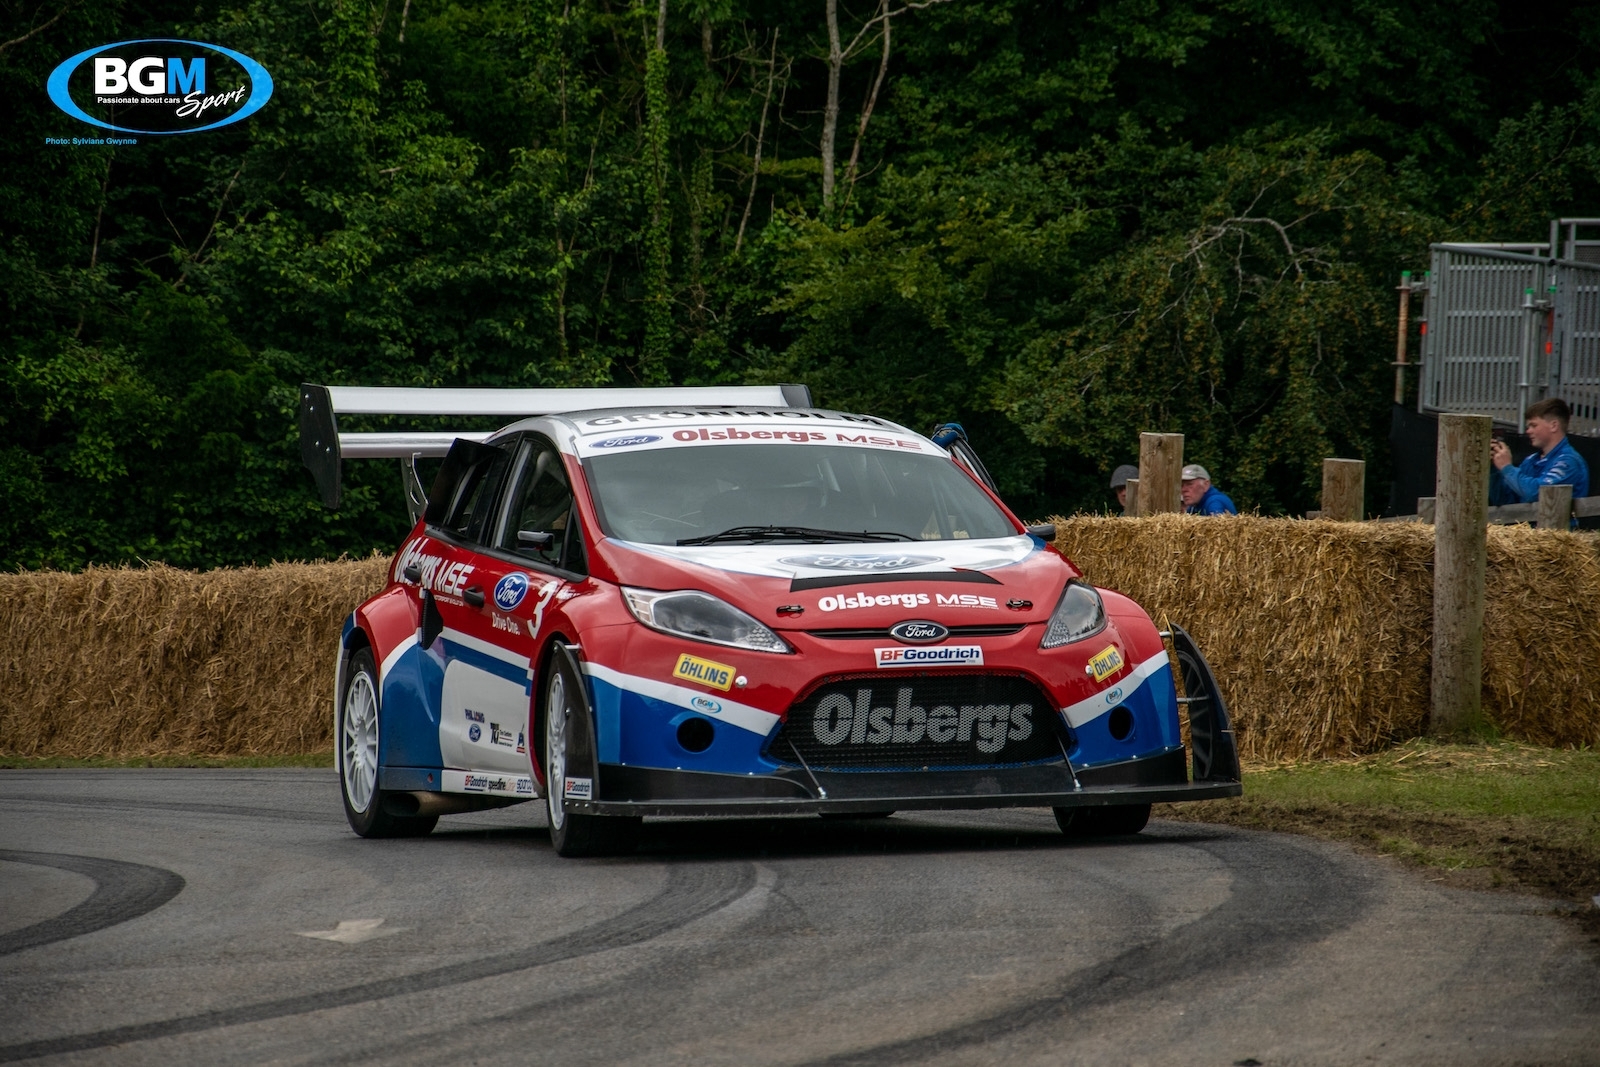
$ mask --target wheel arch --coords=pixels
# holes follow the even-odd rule
[[[533,766],[541,788],[549,790],[546,769],[546,751],[547,681],[559,658],[567,659],[576,682],[578,695],[581,700],[587,750],[584,754],[594,776],[598,777],[598,741],[592,696],[589,690],[587,676],[582,668],[582,647],[580,642],[569,633],[558,631],[548,637],[538,654],[530,726],[538,759]],[[569,765],[572,758],[569,752]]]
[[[332,734],[336,760],[338,756],[340,726],[339,721],[340,709],[346,683],[346,673],[350,658],[357,649],[364,647],[371,650],[373,646],[371,639],[360,623],[357,612],[352,611],[345,619],[338,644],[334,669],[332,712]]]

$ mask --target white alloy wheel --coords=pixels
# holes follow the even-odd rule
[[[378,752],[378,709],[376,693],[372,678],[365,670],[357,670],[347,687],[342,718],[341,767],[346,796],[351,807],[358,812],[366,812],[374,798],[377,774]]]
[[[559,831],[566,821],[564,806],[567,724],[570,713],[563,673],[556,671],[552,676],[549,687],[546,711],[546,777],[549,820],[553,829]]]

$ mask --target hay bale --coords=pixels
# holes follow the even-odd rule
[[[1134,597],[1159,621],[1168,617],[1196,636],[1229,700],[1243,756],[1254,761],[1281,761],[1372,752],[1422,733],[1429,707],[1433,529],[1421,524],[1343,523],[1260,518],[1167,515],[1135,520],[1080,517],[1057,520],[1058,545],[1094,582]],[[1577,536],[1518,527],[1490,529],[1483,707],[1493,723],[1507,736],[1552,745],[1600,744],[1600,558]]]
[[[0,753],[28,756],[97,756],[297,754],[325,751],[331,746],[330,704],[335,643],[345,615],[384,584],[388,561],[377,556],[366,560],[188,572],[164,566],[89,569],[81,573],[38,572],[0,575],[0,630],[3,634],[4,695],[0,699]]]
[[[5,685],[0,700],[0,753],[27,756],[269,755],[328,751],[334,646],[344,616],[384,584],[387,561],[373,559],[192,573],[161,566],[0,575],[0,627]],[[1131,595],[1158,621],[1172,619],[1193,633],[1219,676],[1232,708],[1243,756],[1256,762],[1367,754],[1423,732],[1429,700],[1433,532],[1431,526],[1165,515],[1136,520],[1081,517],[1057,520],[1058,545],[1096,583]],[[1600,745],[1600,555],[1593,537],[1514,526],[1490,529],[1483,704],[1492,722],[1508,737],[1549,745]]]

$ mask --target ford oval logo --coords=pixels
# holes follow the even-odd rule
[[[659,435],[642,434],[610,438],[593,443],[592,448],[619,448],[636,446],[656,442],[662,439]]]
[[[906,644],[928,644],[942,641],[949,636],[948,628],[938,623],[924,620],[910,620],[893,626],[888,633],[895,639]]]
[[[781,558],[778,562],[791,566],[815,569],[867,573],[893,571],[941,562],[943,557],[898,553],[858,554],[819,553],[811,555],[789,556]]]
[[[530,586],[529,576],[519,572],[512,572],[502,577],[497,583],[494,590],[494,599],[497,606],[506,611],[514,610],[523,600]]]

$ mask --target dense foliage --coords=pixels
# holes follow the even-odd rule
[[[916,427],[962,419],[1011,502],[1028,515],[1106,505],[1105,473],[1134,456],[1140,429],[1176,430],[1240,504],[1273,513],[1313,506],[1322,456],[1366,456],[1372,501],[1383,498],[1397,272],[1424,268],[1430,239],[1539,240],[1551,215],[1600,214],[1600,8],[1576,2],[1200,0],[945,0],[886,6],[838,4],[833,47],[824,0],[223,0],[0,0],[0,82],[8,166],[0,174],[0,492],[0,566],[59,567],[141,558],[199,567],[390,548],[405,519],[392,463],[350,464],[344,509],[324,513],[299,459],[293,412],[297,382],[455,386],[807,381],[822,404],[877,412]],[[274,74],[276,96],[255,118],[213,132],[113,148],[46,146],[45,138],[83,132],[44,96],[47,72],[70,53],[106,42],[159,35],[215,41],[254,55]]]

